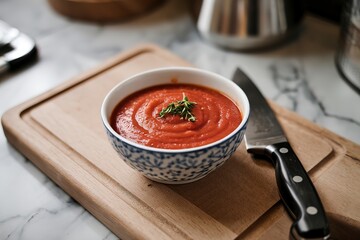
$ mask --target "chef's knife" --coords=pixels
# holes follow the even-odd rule
[[[245,140],[247,151],[254,154],[266,156],[271,159],[275,169],[276,180],[281,198],[289,213],[295,219],[290,231],[290,236],[294,239],[328,239],[330,236],[328,221],[323,207],[315,188],[297,156],[292,149],[274,113],[263,96],[252,81],[239,69],[237,69],[232,80],[242,88],[248,97],[251,111],[245,135]]]

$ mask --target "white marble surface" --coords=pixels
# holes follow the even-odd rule
[[[337,44],[339,26],[311,17],[306,17],[301,35],[294,41],[270,51],[254,53],[244,53],[228,51],[209,45],[200,38],[190,16],[187,1],[176,0],[170,1],[153,12],[125,23],[111,24],[94,24],[70,20],[55,13],[44,0],[0,0],[0,18],[36,39],[40,54],[40,61],[31,67],[19,72],[0,76],[0,115],[12,107],[50,89],[78,74],[99,64],[104,60],[138,44],[145,42],[155,43],[170,50],[196,66],[230,77],[237,66],[241,67],[257,84],[266,96],[279,104],[340,135],[360,144],[360,97],[340,77],[335,68],[334,61],[334,54]],[[9,144],[1,130],[0,140],[0,239],[117,239],[111,232],[58,187]]]

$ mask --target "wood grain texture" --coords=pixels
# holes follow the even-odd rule
[[[153,45],[145,45],[128,51],[36,98],[30,100],[6,112],[2,118],[2,123],[8,141],[12,144],[77,201],[121,238],[128,239],[287,239],[291,222],[284,210],[278,195],[273,167],[266,160],[254,158],[247,154],[243,142],[232,157],[219,169],[197,182],[181,185],[167,185],[153,182],[129,167],[121,160],[108,142],[100,119],[100,108],[103,98],[114,85],[134,74],[157,67],[176,66],[190,66],[190,64],[170,53]],[[344,239],[358,233],[360,224],[360,159],[360,147],[270,102],[278,117],[295,151],[313,180],[329,214],[335,238]]]

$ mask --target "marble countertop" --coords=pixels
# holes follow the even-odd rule
[[[12,107],[42,93],[124,51],[142,43],[154,43],[173,52],[197,67],[209,70],[230,78],[238,65],[255,81],[266,97],[319,125],[332,131],[343,137],[360,144],[360,96],[342,80],[334,65],[334,56],[339,34],[339,26],[308,16],[304,19],[302,31],[296,39],[275,49],[253,53],[244,53],[225,50],[211,45],[202,40],[196,30],[187,1],[176,0],[170,1],[150,13],[127,22],[112,24],[96,24],[71,20],[57,14],[45,0],[0,0],[0,15],[3,20],[16,27],[36,40],[40,55],[39,61],[30,67],[15,73],[8,73],[0,76],[0,115]],[[1,130],[0,135],[0,239],[116,239],[117,237],[49,179],[35,166],[9,144]]]

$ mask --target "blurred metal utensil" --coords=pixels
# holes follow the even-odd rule
[[[2,21],[0,21],[0,49],[8,44],[15,38],[19,35],[20,32],[15,28],[12,27],[6,23]]]
[[[198,30],[203,37],[210,42],[223,47],[241,50],[252,50],[271,46],[281,42],[295,33],[303,17],[304,9],[302,0],[203,0],[199,12],[197,20],[197,26]]]
[[[10,70],[15,70],[21,67],[30,62],[34,61],[37,57],[37,50],[35,42],[29,37],[15,28],[0,20],[0,74],[6,72]]]

